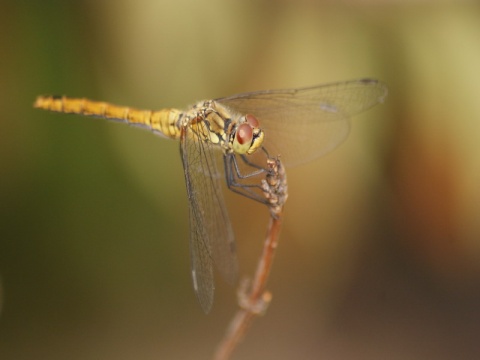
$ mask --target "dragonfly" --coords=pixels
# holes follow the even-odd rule
[[[148,129],[161,136],[179,141],[188,198],[189,211],[191,274],[195,293],[204,312],[208,313],[212,307],[214,296],[214,266],[228,283],[234,284],[238,271],[234,235],[221,188],[222,180],[233,191],[271,207],[272,197],[266,179],[274,179],[271,168],[277,168],[274,164],[288,167],[301,164],[322,156],[333,150],[345,140],[350,130],[350,117],[383,102],[387,94],[386,84],[374,79],[360,79],[301,88],[247,92],[231,96],[198,102],[186,110],[169,108],[155,111],[135,109],[87,99],[62,96],[38,96],[33,107],[56,112],[83,115],[123,122]],[[286,191],[275,189],[276,195],[281,194],[286,201]]]

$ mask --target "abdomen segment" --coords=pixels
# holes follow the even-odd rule
[[[104,102],[99,102],[81,98],[71,98],[63,96],[39,96],[34,103],[34,108],[69,114],[76,114],[103,118],[116,121],[121,121],[136,126],[144,127],[167,137],[175,139],[179,139],[180,135],[179,120],[183,113],[176,109],[164,109],[157,111],[134,109],[136,108],[118,106]]]

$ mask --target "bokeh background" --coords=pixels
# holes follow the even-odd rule
[[[293,87],[365,77],[380,78],[390,86],[387,102],[354,119],[350,139],[330,155],[304,166],[288,169],[290,195],[282,235],[269,285],[274,297],[266,316],[256,321],[233,359],[478,359],[480,353],[480,7],[473,1],[319,1],[123,0],[109,1],[1,1],[0,10],[0,360],[45,359],[209,359],[236,308],[235,291],[218,279],[214,311],[205,317],[193,293],[189,272],[187,202],[178,144],[120,124],[34,110],[31,105],[38,94],[66,94],[143,108],[184,107],[198,100],[263,89]],[[267,208],[230,193],[227,199],[237,238],[241,275],[251,276],[260,252],[268,218]]]

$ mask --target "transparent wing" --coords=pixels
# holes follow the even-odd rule
[[[387,94],[387,87],[377,80],[363,79],[351,81],[334,83],[298,89],[272,90],[245,93],[215,100],[217,102],[241,114],[250,113],[259,119],[261,128],[265,131],[265,138],[264,145],[271,156],[280,155],[285,165],[294,165],[306,162],[323,155],[334,149],[345,140],[349,132],[349,117],[367,109],[383,101]]]
[[[204,311],[208,314],[213,303],[214,291],[214,283],[212,263],[214,263],[227,282],[234,283],[238,270],[233,232],[226,208],[220,182],[221,177],[215,161],[216,151],[211,145],[199,140],[190,127],[185,127],[182,133],[181,140],[181,150],[186,182],[189,205],[190,219],[190,245],[192,278],[195,292]]]

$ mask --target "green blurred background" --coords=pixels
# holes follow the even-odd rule
[[[33,110],[32,103],[38,94],[65,94],[143,108],[184,107],[196,101],[259,89],[297,87],[370,76],[384,80],[391,90],[386,103],[356,118],[348,141],[327,157],[288,171],[290,193],[282,235],[269,286],[274,298],[268,313],[256,322],[233,358],[237,359],[479,359],[480,313],[480,7],[472,1],[222,1],[172,1],[4,1],[0,3],[0,359],[209,359],[236,308],[235,291],[218,279],[213,313],[205,317],[193,293],[189,272],[187,202],[178,144],[123,125]],[[266,208],[230,193],[227,199],[236,234],[242,275],[251,276],[261,249],[268,217]]]

